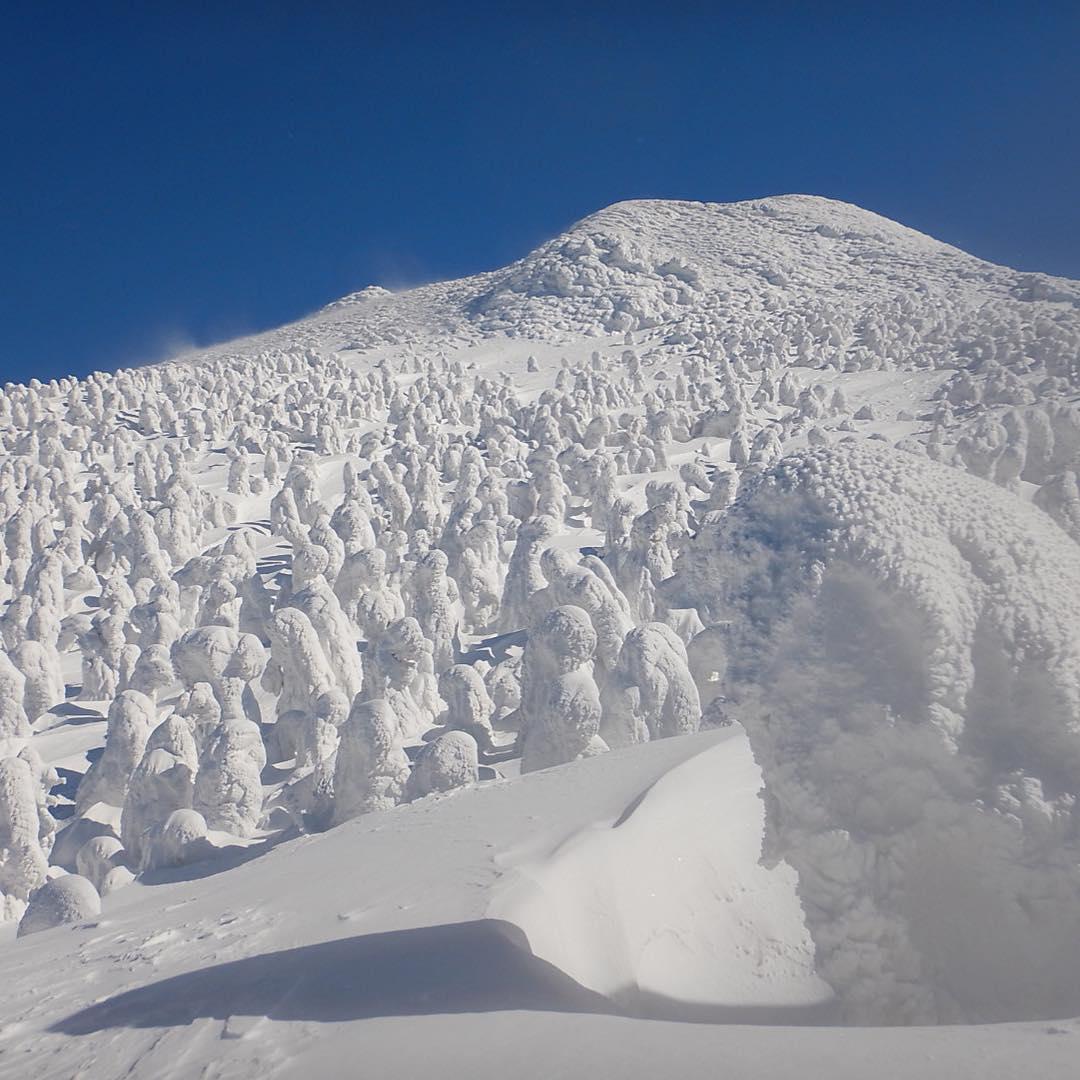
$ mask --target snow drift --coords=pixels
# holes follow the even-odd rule
[[[832,994],[814,971],[812,946],[805,928],[792,868],[783,862],[768,868],[759,864],[764,813],[758,798],[762,779],[742,729],[733,727],[695,737],[712,744],[651,783],[611,821],[594,821],[563,839],[553,850],[524,857],[516,851],[499,859],[507,880],[495,893],[488,914],[521,928],[533,953],[635,1015],[739,1021],[807,1023],[830,1016]]]

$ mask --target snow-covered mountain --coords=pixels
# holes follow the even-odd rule
[[[1080,283],[994,266],[862,209],[812,196],[782,196],[742,203],[626,202],[598,212],[505,269],[397,293],[372,286],[284,328],[144,368],[7,389],[0,395],[0,603],[0,954],[0,1075],[27,1077],[440,1074],[840,1076],[1072,1076],[1080,1010],[1080,488]]]
[[[654,200],[619,203],[596,213],[504,269],[395,294],[375,286],[337,300],[312,318],[250,339],[245,348],[300,346],[337,349],[458,338],[476,341],[492,331],[549,341],[574,333],[593,335],[664,328],[666,340],[693,339],[702,333],[803,331],[837,345],[873,347],[875,331],[903,359],[921,351],[920,366],[948,347],[972,348],[974,339],[1000,330],[999,322],[1032,337],[1058,335],[1033,325],[1040,315],[1064,325],[1063,336],[1074,335],[1080,314],[1080,287],[1074,281],[995,266],[861,208],[815,196],[781,196],[751,202],[718,204]]]

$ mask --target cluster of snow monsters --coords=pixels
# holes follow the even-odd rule
[[[624,204],[600,213],[506,270],[399,294],[369,288],[296,325],[188,362],[7,389],[0,396],[0,573],[0,888],[4,916],[32,929],[94,915],[98,898],[136,876],[203,857],[216,846],[283,829],[318,828],[466,784],[517,759],[525,772],[738,717],[746,723],[769,784],[770,851],[796,865],[822,969],[855,1019],[928,1019],[1037,1013],[1037,993],[1018,1006],[1030,967],[992,949],[978,963],[946,917],[948,891],[901,889],[985,841],[999,854],[949,881],[983,926],[1031,910],[1056,932],[1073,916],[1076,687],[1068,598],[1080,532],[1079,290],[1075,284],[994,267],[853,207],[795,196],[737,205]],[[107,742],[71,796],[34,747],[64,699],[107,716]],[[527,393],[507,373],[454,359],[455,348],[519,336],[575,354],[547,373],[530,359]],[[980,872],[1001,885],[1018,865],[1009,912],[968,900]],[[1028,954],[1044,958],[1051,989],[1077,969],[1046,931]],[[904,387],[902,409],[849,403],[888,379]],[[931,850],[906,823],[952,838]],[[979,998],[996,979],[1011,989],[1002,998]]]
[[[696,521],[688,490],[713,509],[733,494],[727,475],[714,486],[711,465],[692,468],[692,482],[649,483],[644,507],[618,496],[618,478],[662,467],[676,427],[685,440],[698,417],[723,401],[721,382],[705,380],[691,391],[686,376],[651,392],[632,348],[612,373],[598,363],[559,371],[554,389],[524,404],[510,386],[434,360],[354,371],[335,358],[300,352],[185,366],[178,364],[6,390],[0,405],[9,455],[0,470],[4,525],[3,695],[2,888],[7,918],[19,917],[33,896],[44,896],[33,927],[66,906],[49,902],[45,884],[65,872],[103,894],[146,872],[206,855],[216,843],[283,828],[316,828],[476,781],[481,770],[518,757],[525,772],[641,741],[698,729],[702,712],[686,649],[703,626],[692,612],[670,610],[658,590]],[[105,714],[107,738],[70,799],[35,752],[34,733],[51,727],[64,700]],[[597,554],[554,548],[580,514],[607,540]],[[237,510],[257,506],[268,516],[241,522]]]

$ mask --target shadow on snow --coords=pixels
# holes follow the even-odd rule
[[[187,1025],[200,1018],[261,1017],[279,1021],[340,1022],[383,1017],[507,1011],[536,1011],[608,1015],[698,1023],[821,1024],[834,1019],[819,1007],[721,1006],[684,1002],[632,988],[608,998],[585,987],[548,962],[533,955],[522,930],[502,920],[483,920],[371,934],[254,956],[190,972],[121,993],[60,1020],[49,1030],[74,1036],[118,1028],[154,1028]]]
[[[57,1022],[51,1030],[73,1036],[119,1027],[145,1028],[187,1025],[199,1018],[226,1019],[231,1016],[264,1016],[272,1020],[337,1022],[378,1017],[515,1010],[599,1013],[614,1013],[614,1005],[530,953],[520,929],[496,919],[366,935],[264,954],[194,971],[124,992]]]

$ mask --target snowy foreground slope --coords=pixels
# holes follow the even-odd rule
[[[722,1068],[736,1076],[790,1076],[794,1052],[811,1075],[913,1076],[931,1061],[961,1075],[1007,1077],[1032,1064],[1064,1077],[1073,1060],[1073,1024],[984,1028],[975,1043],[968,1028],[904,1029],[907,1044],[890,1030],[772,1026],[826,1020],[790,874],[755,866],[761,814],[757,775],[744,738],[733,730],[652,743],[496,785],[417,803],[385,815],[365,815],[325,834],[292,841],[234,869],[169,884],[125,890],[93,926],[35,935],[5,957],[4,1076],[103,1076],[210,1076],[395,1074],[494,1075],[508,1067],[525,1076],[605,1074],[698,1076]],[[714,1005],[693,1007],[664,993],[673,972],[675,982],[714,997]],[[698,1022],[629,1019],[640,1012]],[[556,965],[570,958],[574,980]],[[540,957],[529,955],[522,928]]]
[[[1080,1009],[1080,428],[1080,284],[993,266],[863,210],[819,198],[788,196],[738,204],[624,203],[599,212],[506,269],[396,294],[371,287],[291,326],[152,367],[4,390],[0,398],[0,637],[0,1076],[500,1075],[969,1076],[1075,1076]]]

